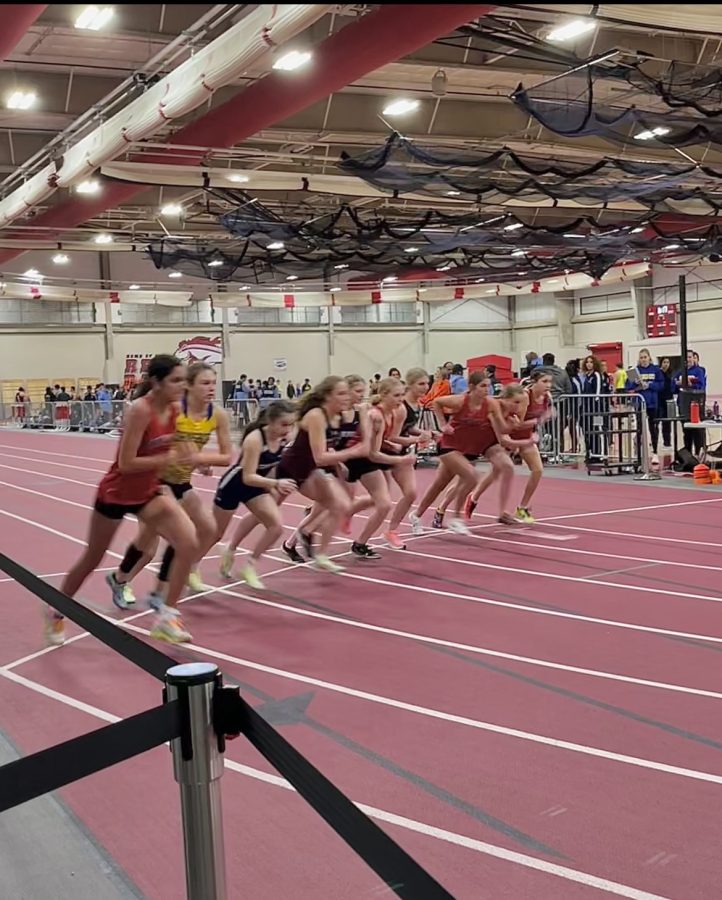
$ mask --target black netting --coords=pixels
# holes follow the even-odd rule
[[[649,211],[660,212],[668,211],[716,215],[722,205],[718,187],[722,172],[709,167],[698,167],[688,163],[648,163],[605,157],[591,163],[576,161],[553,162],[503,149],[491,152],[462,147],[427,145],[394,134],[383,145],[352,157],[345,153],[337,166],[346,173],[355,175],[377,188],[396,194],[424,192],[438,197],[453,195],[467,196],[478,203],[500,205],[512,198],[549,206],[560,200],[572,200],[581,205],[603,207],[605,203],[634,200]]]
[[[605,67],[601,71],[606,78],[613,78],[624,81],[636,88],[660,97],[669,108],[688,108],[693,109],[705,117],[715,117],[722,114],[722,72],[719,68],[676,61],[667,64],[657,60],[644,60],[629,64],[622,64]]]

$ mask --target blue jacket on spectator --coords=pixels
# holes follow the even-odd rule
[[[706,390],[706,371],[702,366],[692,365],[687,368],[689,383],[689,388],[696,390]],[[682,371],[675,374],[673,381],[675,394],[677,394],[682,385]]]
[[[656,365],[652,364],[646,367],[637,365],[637,369],[640,375],[643,390],[638,390],[639,385],[631,382],[628,379],[626,386],[627,391],[638,391],[639,395],[643,397],[647,408],[656,412],[659,404],[659,396],[664,387],[664,378],[661,369]]]

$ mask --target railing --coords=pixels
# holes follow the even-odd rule
[[[247,895],[252,872],[245,877],[243,885],[226,886],[221,783],[226,739],[243,735],[397,896],[410,900],[453,900],[453,896],[343,794],[241,697],[238,688],[225,686],[216,664],[201,662],[180,664],[120,626],[108,621],[67,596],[8,557],[0,553],[0,569],[27,590],[132,663],[164,683],[163,702],[159,706],[0,767],[0,813],[170,741],[175,778],[180,787],[185,856],[187,900],[224,900]],[[278,848],[289,865],[289,849]]]
[[[112,432],[119,428],[127,402],[110,400],[92,401],[50,401],[15,403],[3,403],[0,412],[0,418],[5,425],[21,428],[48,430],[63,432],[72,431],[103,433]]]

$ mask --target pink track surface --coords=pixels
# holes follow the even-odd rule
[[[256,594],[237,583],[186,603],[183,616],[195,639],[192,647],[167,651],[179,659],[211,659],[295,746],[386,829],[457,898],[526,898],[562,900],[600,896],[686,900],[721,897],[722,702],[722,594],[719,590],[722,496],[611,480],[545,478],[535,501],[539,524],[514,530],[493,524],[493,497],[482,505],[473,538],[436,533],[409,540],[407,552],[386,551],[379,563],[351,560],[343,576],[327,576],[289,565],[278,551],[264,562],[268,591]],[[42,651],[39,603],[15,583],[0,581],[0,727],[25,753],[40,749],[159,703],[157,682],[87,635],[58,650]],[[378,880],[242,739],[229,744],[223,788],[230,894],[263,900],[373,897],[383,892]],[[56,584],[81,549],[95,486],[116,446],[112,439],[0,431],[0,515],[3,551]],[[61,797],[147,898],[167,900],[184,895],[178,799],[166,748],[161,748],[62,790]],[[100,572],[85,584],[81,598],[105,612],[109,600]],[[304,500],[295,497],[285,513],[289,526],[298,520]],[[205,581],[220,586],[215,558],[204,562]],[[120,553],[136,525],[128,520],[112,550]],[[139,630],[151,625],[142,608],[128,617]],[[214,480],[199,479],[210,501]],[[151,575],[142,575],[136,590],[141,597]],[[345,555],[349,544],[341,538],[334,551]]]

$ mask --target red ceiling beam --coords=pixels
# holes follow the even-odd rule
[[[4,60],[15,48],[22,38],[37,19],[47,8],[47,4],[7,4],[2,6],[2,26],[0,30],[0,59]]]
[[[497,7],[489,5],[454,4],[386,4],[335,33],[315,48],[313,61],[306,72],[291,75],[274,72],[254,83],[228,101],[182,129],[170,138],[172,144],[229,148],[339,90],[384,65],[396,61],[471,20],[485,16]],[[102,178],[103,191],[96,197],[73,196],[36,217],[32,225],[48,227],[49,233],[33,233],[32,238],[55,236],[58,230],[75,227],[147,190],[147,186],[115,182]],[[186,156],[176,150],[173,155],[157,154],[143,159],[170,165],[201,161],[202,154],[190,150]],[[7,249],[0,251],[0,264],[5,263],[26,251]],[[15,233],[14,238],[28,237]]]

